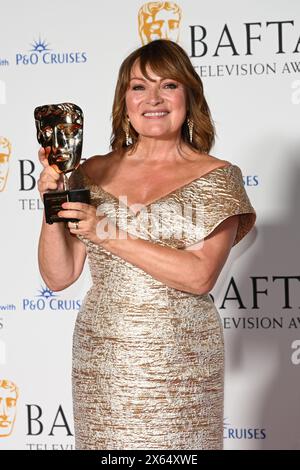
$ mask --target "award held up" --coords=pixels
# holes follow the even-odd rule
[[[67,174],[77,169],[80,163],[82,150],[83,132],[83,113],[80,107],[72,103],[60,103],[40,106],[35,108],[34,115],[37,133],[37,139],[40,145],[45,148],[50,147],[50,152],[48,156],[49,165],[58,173],[63,175],[63,191],[49,191],[43,195],[46,221],[49,225],[55,222],[77,221],[77,219],[61,219],[57,214],[62,208],[63,202],[79,202],[90,203],[90,193],[88,189],[81,188],[75,189],[70,189]]]

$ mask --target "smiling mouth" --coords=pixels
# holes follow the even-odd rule
[[[143,113],[143,116],[147,118],[161,118],[169,114],[170,113],[166,111],[162,111],[160,112],[147,112]]]

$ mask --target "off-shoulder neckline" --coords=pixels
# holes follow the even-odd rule
[[[147,208],[149,206],[157,203],[175,194],[184,190],[190,186],[203,179],[212,175],[218,171],[225,170],[236,167],[236,165],[229,163],[230,164],[223,165],[215,168],[195,178],[181,186],[176,188],[168,193],[161,196],[152,201],[142,205]],[[97,188],[105,194],[115,200],[119,202],[121,196],[117,196],[106,190],[100,185],[95,183],[90,177],[83,172],[81,166],[77,167],[80,171],[80,172],[83,177],[88,183],[91,188]],[[140,203],[133,203],[129,205],[128,204],[127,209],[130,209],[130,206]]]

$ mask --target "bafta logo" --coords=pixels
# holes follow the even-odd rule
[[[170,2],[162,2],[150,2],[143,5],[140,9],[138,14],[139,34],[143,45],[144,45],[154,40],[161,39],[168,39],[178,43],[179,37],[179,30],[181,18],[181,8],[176,3]]]
[[[9,162],[11,154],[11,145],[8,139],[0,136],[0,192],[4,191],[6,185],[9,169]]]
[[[17,386],[13,382],[6,380],[0,379],[0,437],[7,437],[11,435],[13,428],[16,416],[16,406],[19,395],[19,391]]]

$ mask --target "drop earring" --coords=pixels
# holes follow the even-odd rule
[[[130,121],[128,117],[127,118],[127,119],[125,127],[126,144],[126,146],[128,146],[132,144],[132,138],[131,138],[129,130],[130,130]]]
[[[187,117],[187,122],[189,133],[189,140],[191,144],[193,141],[193,133],[194,123],[192,119],[188,118]]]

